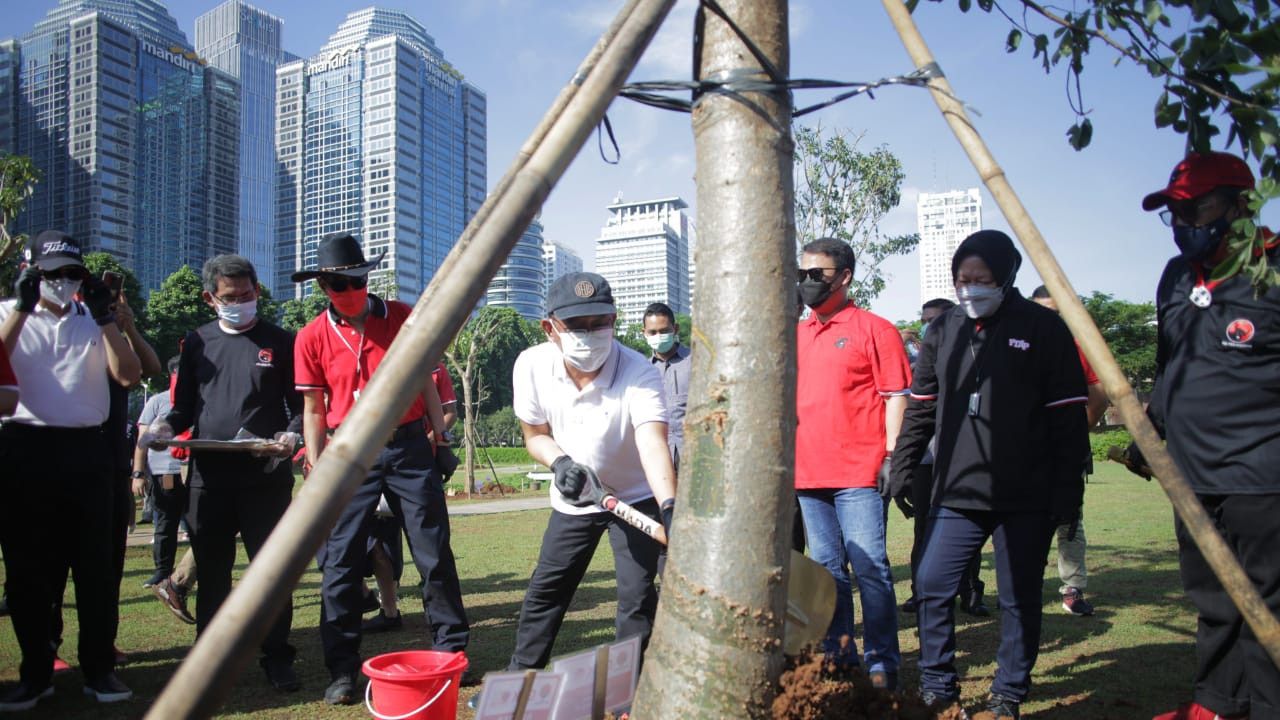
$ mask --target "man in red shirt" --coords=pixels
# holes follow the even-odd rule
[[[908,361],[898,330],[886,320],[854,306],[848,296],[856,259],[845,242],[825,237],[805,245],[800,264],[798,295],[811,312],[797,327],[797,430],[795,484],[811,555],[831,571],[837,586],[836,611],[824,642],[824,651],[838,664],[857,665],[859,661],[853,637],[852,585],[846,566],[851,566],[858,583],[863,615],[865,665],[875,686],[894,689],[900,660],[895,597],[885,541],[887,464],[901,425],[911,381]]]
[[[1068,613],[1078,616],[1089,616],[1094,614],[1094,606],[1083,597],[1088,579],[1086,559],[1087,544],[1083,522],[1083,507],[1074,523],[1059,526],[1056,530],[1058,554],[1058,570],[1061,583],[1062,607]],[[1077,352],[1084,373],[1088,396],[1086,410],[1088,427],[1093,428],[1101,419],[1109,402],[1100,381],[1077,344]],[[1031,298],[1035,302],[1056,312],[1058,308],[1046,287],[1042,285],[1033,291]],[[1092,472],[1092,457],[1086,462],[1086,474]]]
[[[461,651],[468,645],[469,629],[449,537],[450,531],[442,484],[433,467],[433,452],[424,417],[439,442],[444,442],[444,422],[435,383],[425,382],[421,397],[416,398],[371,469],[370,474],[343,511],[317,559],[323,573],[320,629],[326,664],[333,680],[324,695],[328,704],[350,704],[356,701],[356,674],[360,666],[362,591],[371,523],[380,496],[385,495],[410,544],[412,557],[427,585],[424,599],[431,622],[431,647],[442,651]],[[317,249],[317,270],[293,273],[295,283],[314,279],[330,300],[329,308],[299,332],[295,348],[297,386],[304,396],[303,422],[308,464],[317,463],[330,431],[338,427],[357,400],[411,311],[409,305],[368,294],[367,275],[383,257],[366,262],[360,243],[348,233],[323,237]]]

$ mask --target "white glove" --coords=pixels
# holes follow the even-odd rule
[[[153,449],[162,449],[155,446],[156,442],[165,442],[173,439],[175,434],[172,427],[163,419],[157,419],[150,424],[147,428],[143,430],[138,439],[139,444],[145,447]]]

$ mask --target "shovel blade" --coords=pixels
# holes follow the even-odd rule
[[[787,614],[784,627],[784,654],[796,655],[805,647],[824,637],[834,614],[836,595],[834,579],[825,567],[808,557],[793,550],[791,557],[790,575],[788,590]]]

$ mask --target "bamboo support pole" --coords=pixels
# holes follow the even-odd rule
[[[1105,342],[1053,254],[989,149],[966,115],[945,77],[937,77],[929,82],[933,98],[1044,281],[1067,324],[1103,384],[1112,403],[1120,410],[1122,417],[1187,530],[1274,663],[1280,666],[1280,622],[1272,615],[1165,448]],[[913,62],[920,69],[936,62],[902,0],[881,0]]]
[[[636,695],[633,716],[644,720],[731,717],[767,718],[783,663],[782,640],[789,576],[795,419],[795,256],[792,189],[793,155],[790,94],[780,90],[703,95],[693,110],[692,122],[696,148],[699,233],[690,384],[675,524],[657,617]],[[720,5],[784,78],[790,65],[786,0],[721,0]],[[694,60],[707,77],[760,69],[758,62],[724,21],[707,12],[701,58]]]
[[[255,560],[145,717],[156,720],[210,716],[222,702],[345,505],[364,478],[397,421],[429,377],[445,346],[463,325],[491,279],[607,109],[673,5],[675,0],[631,0],[621,11],[522,148],[505,176],[468,226],[419,301],[358,402],[334,436],[308,480]]]

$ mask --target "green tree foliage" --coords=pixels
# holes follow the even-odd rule
[[[519,422],[515,415],[513,408],[508,406],[497,410],[480,418],[477,424],[477,435],[480,442],[486,446],[514,446],[522,443],[522,434]]]
[[[35,186],[41,178],[41,174],[29,157],[0,153],[0,263],[5,263],[17,255],[25,243],[27,236],[19,234],[11,234],[10,226],[23,209],[26,201],[34,191]]]
[[[1151,390],[1156,368],[1156,344],[1157,328],[1155,324],[1156,313],[1154,303],[1134,303],[1116,299],[1111,295],[1096,291],[1082,300],[1094,322],[1101,332],[1117,362],[1131,385],[1139,392],[1145,393]]]
[[[1245,157],[1255,158],[1266,178],[1280,181],[1280,122],[1280,4],[1270,0],[1088,0],[1071,4],[1069,9],[1032,0],[975,0],[978,9],[1002,14],[1012,26],[1005,40],[1007,52],[1016,53],[1029,38],[1032,55],[1048,73],[1061,66],[1067,74],[1067,100],[1076,120],[1067,132],[1068,141],[1077,151],[1089,145],[1094,130],[1084,98],[1085,57],[1098,46],[1117,63],[1129,62],[1145,69],[1155,81],[1154,124],[1186,136],[1187,150],[1201,151],[1236,146]],[[1232,257],[1216,275],[1246,273],[1260,291],[1280,283],[1280,275],[1267,269],[1265,253],[1256,252],[1267,240],[1251,222],[1233,225]],[[1275,185],[1263,181],[1249,203],[1257,209],[1279,193]],[[974,0],[956,0],[965,13],[975,4]],[[906,0],[913,11],[920,0]]]
[[[259,295],[257,303],[257,317],[277,325],[279,321],[280,304],[274,300],[269,290],[263,285],[259,284]]]
[[[203,302],[202,295],[203,289],[199,275],[190,267],[184,265],[165,279],[159,288],[151,293],[146,305],[146,323],[143,328],[160,358],[169,358],[179,351],[179,342],[187,333],[217,318],[214,311]]]
[[[512,405],[513,400],[512,381],[512,372],[516,358],[523,350],[530,346],[525,321],[514,309],[502,307],[488,307],[481,309],[472,323],[487,328],[485,336],[481,341],[476,356],[479,372],[478,380],[485,393],[478,407],[478,413],[487,414]]]
[[[850,296],[861,307],[868,307],[884,288],[886,280],[880,266],[889,257],[911,253],[919,243],[919,235],[886,236],[879,233],[879,223],[901,200],[900,192],[905,173],[898,158],[883,146],[866,153],[857,148],[862,137],[845,130],[824,131],[821,127],[812,128],[797,126],[795,132],[795,217],[798,248],[817,238],[832,237],[846,242],[853,248],[857,265]]]
[[[289,299],[279,303],[279,323],[282,327],[295,333],[324,311],[328,304],[328,299],[323,293],[315,292],[302,299]]]
[[[132,271],[124,267],[117,258],[107,252],[90,252],[83,255],[85,265],[91,274],[100,278],[106,271],[114,272],[123,276],[123,291],[129,306],[133,311],[135,316],[135,321],[140,329],[146,328],[146,301],[143,296],[141,285]]]

